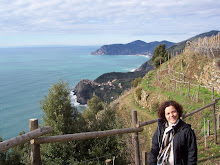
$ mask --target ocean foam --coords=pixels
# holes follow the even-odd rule
[[[81,104],[77,102],[77,96],[73,94],[75,93],[72,91],[70,93],[71,104],[74,106],[79,106]]]

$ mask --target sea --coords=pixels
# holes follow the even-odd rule
[[[119,55],[90,55],[90,53],[98,49],[100,46],[41,46],[37,47],[18,47],[0,48],[0,135],[4,141],[19,135],[22,131],[29,132],[29,119],[37,118],[40,124],[42,124],[42,117],[44,114],[40,107],[40,101],[43,100],[43,97],[48,95],[49,88],[53,85],[57,83],[60,79],[69,84],[69,88],[73,89],[81,79],[86,79],[93,80],[104,73],[113,72],[124,72],[133,71],[149,59],[145,56]],[[73,92],[71,92],[71,103],[77,107],[80,112],[84,109],[85,105],[80,105],[77,103],[77,99]]]

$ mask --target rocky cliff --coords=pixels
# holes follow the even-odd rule
[[[115,99],[125,90],[130,88],[131,86],[131,81],[135,79],[136,78],[145,76],[147,72],[146,71],[142,72],[140,71],[136,71],[138,72],[126,72],[128,73],[116,72],[106,73],[100,76],[96,79],[94,81],[88,80],[82,80],[78,83],[74,89],[74,93],[77,97],[77,101],[81,104],[87,104],[87,101],[92,98],[93,94],[94,95],[98,96],[101,100],[108,103]]]

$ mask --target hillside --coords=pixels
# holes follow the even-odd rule
[[[188,47],[184,53],[164,63],[158,68],[146,74],[137,88],[133,88],[127,91],[110,105],[118,110],[118,114],[124,119],[127,126],[131,126],[131,110],[136,109],[138,114],[138,120],[143,122],[149,120],[157,118],[157,109],[160,103],[169,99],[177,101],[183,105],[185,114],[191,112],[204,106],[210,104],[212,96],[212,90],[214,86],[214,98],[220,98],[220,71],[217,65],[216,59],[214,58],[193,52]],[[213,124],[211,107],[185,119],[187,123],[191,124],[195,132],[197,138],[198,152],[198,164],[220,164],[220,135],[217,140],[217,145],[214,145],[213,138]],[[140,143],[141,151],[146,151],[149,153],[151,146],[151,139],[158,124],[153,124],[145,127],[144,131],[140,133]],[[206,148],[204,145],[204,117],[206,121],[210,119],[211,125],[211,134],[208,138]],[[220,101],[216,106],[216,113],[219,113]],[[188,95],[188,82],[190,82],[190,91]],[[181,86],[180,82],[185,82]],[[197,97],[198,93],[199,88],[199,97]],[[218,135],[220,132],[218,129]]]
[[[144,75],[148,72],[147,71],[141,72],[143,71],[139,71],[135,72],[125,72],[127,73],[119,72],[114,72],[106,73],[100,76],[93,81],[84,79],[79,82],[74,89],[74,93],[77,97],[77,101],[81,104],[87,104],[87,101],[92,98],[93,94],[99,97],[103,102],[108,102],[108,103],[115,99],[125,90],[129,89],[131,86],[131,81],[135,79],[136,78],[146,76]]]
[[[160,44],[166,44],[167,47],[169,47],[174,44],[173,42],[165,41],[158,42],[158,41],[147,43],[143,41],[139,40],[138,40],[125,44],[119,44],[105,45],[100,48],[97,50],[93,52],[90,53],[93,55],[141,55],[147,55],[151,56],[152,55],[155,48]]]
[[[213,30],[209,32],[202,33],[193,37],[175,44],[168,48],[168,50],[170,53],[173,52],[180,52],[180,50],[183,50],[185,48],[187,40],[188,41],[193,41],[198,40],[198,38],[210,37],[214,35],[217,35],[219,31],[215,30]]]

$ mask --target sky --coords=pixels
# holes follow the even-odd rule
[[[125,44],[137,40],[141,40],[147,42],[167,40],[173,42],[180,42],[199,34],[213,30],[220,30],[220,0],[0,0],[0,47],[21,46],[56,45],[101,45],[122,43]]]

